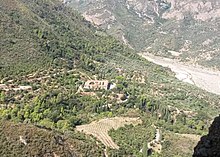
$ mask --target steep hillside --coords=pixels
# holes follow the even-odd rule
[[[97,0],[91,0],[87,1],[81,0],[69,0],[69,5],[80,11],[87,20],[102,28],[110,34],[112,34],[119,39],[130,46],[139,51],[146,51],[157,55],[180,59],[180,60],[194,64],[198,64],[215,68],[220,68],[218,64],[220,60],[219,53],[219,23],[220,5],[218,0],[209,0],[205,1],[201,0],[188,0],[184,1],[180,0],[122,0],[114,0],[110,1],[106,0],[101,1]]]
[[[40,68],[47,68],[53,66],[73,67],[79,61],[81,52],[86,53],[89,55],[92,53],[96,54],[106,52],[113,47],[118,45],[113,45],[114,39],[107,37],[103,37],[96,35],[94,30],[91,25],[75,12],[72,11],[68,8],[64,7],[64,5],[56,1],[33,1],[11,0],[9,1],[1,1],[1,26],[0,30],[1,50],[0,55],[1,59],[0,63],[1,71],[1,78],[10,74],[20,75],[24,73],[35,71]]]
[[[33,149],[34,154],[45,154],[41,151],[48,147],[41,145],[35,149],[40,142],[44,141],[50,145],[50,156],[68,154],[70,147],[66,147],[65,140],[63,145],[57,146],[54,142],[53,137],[59,136],[63,133],[64,138],[77,143],[73,146],[73,155],[86,156],[100,156],[104,154],[111,156],[146,156],[147,150],[151,151],[153,149],[146,147],[148,142],[151,148],[155,141],[155,130],[164,134],[163,140],[158,140],[159,146],[163,146],[158,156],[174,156],[178,155],[187,156],[192,152],[191,148],[196,140],[182,138],[182,134],[202,135],[207,133],[211,119],[218,114],[220,110],[219,103],[220,97],[178,81],[170,70],[151,63],[137,55],[134,51],[92,25],[70,8],[58,1],[46,0],[9,0],[0,2],[1,10],[1,34],[0,38],[1,48],[0,55],[1,59],[0,80],[0,116],[3,121],[0,131],[2,132],[0,141],[3,145],[0,150],[5,154],[10,156],[9,148],[15,150],[18,156],[24,156],[23,153]],[[122,128],[116,127],[112,128],[98,125],[95,130],[105,130],[105,134],[100,136],[98,132],[95,137],[78,133],[76,128],[82,125],[93,123],[104,118],[112,118],[114,117],[126,117],[140,119],[143,123],[136,125],[126,125]],[[185,145],[178,144],[179,153],[170,151],[176,149],[176,139],[181,139]],[[109,148],[106,142],[111,138],[118,147]],[[21,135],[21,141],[28,139],[27,143],[31,141],[26,147],[19,142]],[[41,130],[35,126],[49,128]],[[108,138],[99,141],[103,136]],[[37,134],[31,134],[32,130]],[[158,154],[154,150],[153,154]],[[109,129],[109,137],[107,135]],[[188,150],[181,149],[182,147]]]
[[[39,128],[35,126],[28,124],[16,124],[11,122],[5,121],[0,121],[0,155],[3,157],[14,157],[33,156],[52,157],[50,156],[58,157],[56,156],[64,157],[68,157],[87,156],[91,154],[95,156],[101,156],[102,154],[101,150],[97,144],[91,139],[86,138],[79,134],[77,138],[76,134],[75,137],[72,135],[66,135],[56,132],[51,131],[53,130]]]

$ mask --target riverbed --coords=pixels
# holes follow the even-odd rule
[[[176,78],[182,81],[196,86],[209,92],[220,95],[220,71],[216,71],[209,69],[191,65],[188,65],[180,62],[176,60],[162,57],[154,56],[148,53],[139,53],[139,55],[145,58],[149,61],[161,66],[170,68],[175,74]]]

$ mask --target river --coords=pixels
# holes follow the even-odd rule
[[[216,71],[205,68],[193,66],[191,65],[187,65],[176,60],[162,57],[154,56],[150,54],[146,53],[139,53],[139,55],[145,58],[149,61],[161,66],[170,68],[175,74],[176,78],[184,82],[186,82],[195,85],[200,88],[212,93],[220,95],[220,71]]]

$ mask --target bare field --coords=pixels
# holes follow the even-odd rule
[[[185,157],[186,156],[192,156],[194,149],[194,148],[197,144],[200,139],[200,137],[199,135],[191,134],[181,134],[170,132],[165,132],[163,137],[165,141],[169,141],[170,145],[169,144],[169,148],[175,148],[175,155],[178,156],[180,156],[177,154],[181,154]],[[163,142],[165,143],[162,143],[164,149],[166,149],[166,153],[169,154],[170,154],[174,151],[171,149],[167,149],[168,147],[164,144],[167,142]]]
[[[201,136],[200,135],[190,134],[182,134],[174,133],[177,135],[187,138],[191,139],[198,142],[200,140]]]
[[[110,136],[108,135],[108,131],[112,129],[116,129],[115,130],[126,125],[131,125],[129,124],[137,125],[142,123],[141,119],[139,118],[120,117],[115,117],[113,118],[108,118],[102,119],[98,121],[95,121],[89,124],[77,126],[76,129],[78,131],[82,132],[86,134],[92,135],[102,142],[104,145],[113,149],[119,149],[119,146],[116,144],[114,142]]]

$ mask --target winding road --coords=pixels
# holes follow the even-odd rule
[[[170,68],[175,74],[176,78],[184,82],[186,82],[195,85],[200,88],[212,93],[220,95],[220,71],[216,71],[200,67],[196,67],[191,65],[186,65],[177,61],[177,60],[166,58],[155,56],[152,55],[148,53],[139,53],[139,55],[143,57],[149,61],[161,66]]]

